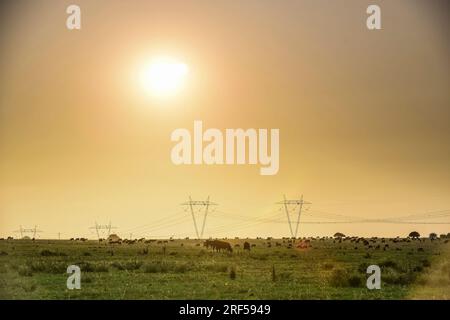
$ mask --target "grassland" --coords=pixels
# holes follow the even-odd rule
[[[267,240],[257,239],[241,240],[228,240],[234,247],[233,253],[217,253],[207,249],[198,240],[176,240],[159,243],[111,244],[95,241],[35,240],[0,240],[0,299],[7,299],[416,299],[450,299],[450,242],[442,239],[433,241],[428,239],[395,241],[391,239],[375,239],[369,245],[348,240],[339,242],[332,239],[312,239],[309,249],[288,248],[287,241],[282,239],[272,239],[270,249]],[[380,265],[382,272],[380,290],[367,290],[366,285],[366,267],[372,264]],[[70,290],[66,288],[67,266],[77,264],[81,269],[81,290]],[[253,245],[250,252],[241,249],[245,240]],[[240,249],[234,246],[240,243]]]

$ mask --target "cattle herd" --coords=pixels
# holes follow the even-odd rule
[[[264,238],[257,237],[258,245],[269,248],[274,247],[285,247],[288,249],[294,248],[301,249],[307,249],[313,247],[313,242],[318,241],[332,241],[332,243],[337,245],[346,243],[351,244],[355,250],[362,249],[385,250],[403,250],[394,244],[415,241],[419,243],[424,242],[428,240],[432,241],[443,241],[447,244],[450,240],[450,234],[435,238],[410,238],[412,237],[402,238],[398,237],[394,238],[383,238],[373,237],[369,238],[359,237],[347,237],[342,234],[338,233],[333,237],[320,237],[298,238],[289,238],[287,237],[275,240],[271,237]],[[105,242],[109,244],[125,244],[132,245],[138,243],[142,243],[149,244],[154,242],[159,245],[164,245],[175,240],[171,238],[168,240],[160,240],[140,238],[141,239],[121,239],[115,235],[106,239],[99,239],[100,242]],[[203,241],[203,246],[215,252],[233,252],[233,247],[231,243],[226,241],[227,237],[221,240],[215,239],[210,239]],[[243,251],[248,251],[257,246],[257,244],[246,241],[242,245]],[[71,238],[70,241],[77,241],[84,242],[88,240],[87,238]],[[234,243],[234,249],[241,249],[241,243]],[[13,240],[13,236],[6,239],[0,237],[0,240]],[[418,251],[425,250],[419,246]],[[195,245],[199,246],[202,244],[197,242]],[[234,242],[240,239],[236,237]],[[180,246],[185,246],[182,242]],[[32,241],[36,240],[33,237]]]

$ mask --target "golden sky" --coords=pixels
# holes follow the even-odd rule
[[[280,214],[278,220],[285,219],[274,203],[283,197],[296,198],[302,194],[313,203],[303,216],[306,221],[317,221],[314,211],[368,218],[386,218],[450,209],[450,64],[449,9],[446,1],[376,1],[382,11],[382,30],[369,31],[366,27],[366,7],[375,1],[276,1],[272,0],[220,1],[75,1],[81,8],[81,30],[66,29],[66,7],[74,1],[5,1],[0,13],[0,236],[12,235],[17,228],[38,225],[41,238],[81,236],[94,237],[90,225],[112,221],[119,234],[151,237],[172,235],[195,236],[190,215],[179,206],[190,196],[201,201],[208,196],[219,205],[206,224],[205,236],[290,236],[286,223],[263,223],[252,226],[250,221]],[[205,128],[280,128],[280,170],[276,176],[260,176],[258,166],[175,166],[170,159],[170,133],[177,128],[192,128],[194,120],[202,120]],[[148,95],[139,84],[138,73],[149,60],[160,55],[175,57],[190,67],[185,86],[176,96],[162,100]],[[338,231],[355,235],[402,236],[414,229],[424,234],[450,232],[450,225],[350,224],[328,225],[306,224],[300,226],[300,235],[328,235]]]

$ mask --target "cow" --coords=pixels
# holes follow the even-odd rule
[[[224,250],[227,251],[231,252],[233,251],[230,243],[224,241],[216,240],[206,240],[204,243],[204,247],[205,245],[208,249],[210,247],[215,251],[219,252]]]
[[[244,242],[244,250],[246,250],[250,251],[251,250],[250,243],[248,242]]]

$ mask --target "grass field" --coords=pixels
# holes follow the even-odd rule
[[[306,249],[288,248],[286,239],[272,239],[270,248],[267,240],[258,239],[240,240],[228,240],[234,247],[233,253],[217,253],[207,249],[197,240],[175,240],[160,243],[110,244],[95,241],[35,240],[0,240],[0,299],[7,299],[450,299],[450,242],[444,239],[432,241],[428,239],[414,240],[374,239],[369,245],[347,239],[341,242],[328,238],[324,239],[311,239],[311,247]],[[366,267],[374,263],[381,267],[381,290],[368,290],[366,286]],[[70,290],[66,288],[67,267],[74,264],[81,268],[81,290]],[[253,245],[250,252],[241,249],[246,240]]]

